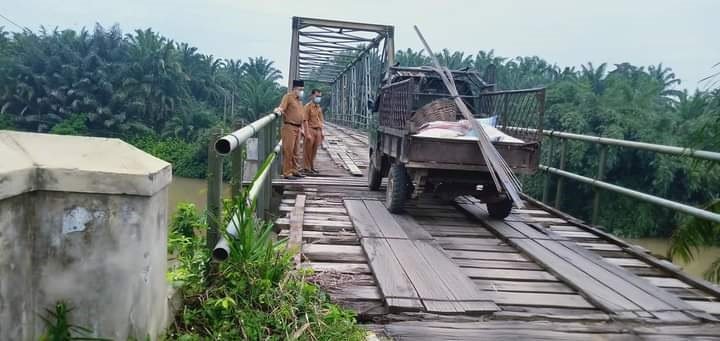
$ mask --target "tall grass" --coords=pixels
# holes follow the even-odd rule
[[[185,306],[178,314],[168,333],[168,339],[189,340],[294,340],[363,340],[364,332],[357,326],[354,314],[331,303],[329,297],[312,284],[305,281],[305,272],[292,270],[292,256],[286,249],[284,240],[274,241],[272,224],[255,218],[254,205],[246,202],[246,192],[226,204],[225,216],[235,231],[232,235],[224,231],[224,237],[228,240],[230,251],[228,259],[209,267],[210,253],[205,247],[204,237],[190,237],[179,235],[179,231],[172,230],[169,247],[177,253],[178,265],[167,275],[171,280],[182,283]]]

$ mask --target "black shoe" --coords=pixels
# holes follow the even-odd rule
[[[298,178],[303,178],[306,176],[299,172],[295,172],[297,173],[293,173],[293,177],[294,176]]]
[[[299,178],[293,175],[287,175],[289,176],[284,176],[285,179],[290,180],[296,180]]]
[[[319,171],[315,169],[311,169],[311,170],[310,172],[315,175],[321,174],[320,173]]]

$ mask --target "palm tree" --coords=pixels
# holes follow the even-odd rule
[[[701,247],[712,246],[716,244],[720,238],[720,224],[694,217],[686,220],[673,234],[671,240],[671,245],[668,251],[668,257],[672,259],[678,258],[687,263],[694,260]],[[704,277],[711,281],[720,282],[720,259],[716,259],[704,273]],[[720,199],[715,199],[707,205],[704,209],[714,212],[720,213]]]
[[[664,67],[662,63],[660,63],[656,66],[652,65],[648,67],[648,72],[651,77],[659,83],[662,89],[660,94],[663,96],[673,96],[677,97],[680,93],[679,91],[672,89],[672,87],[681,83],[680,79],[677,79],[675,74],[670,67]]]
[[[239,85],[240,99],[239,97],[240,110],[243,119],[250,121],[256,120],[261,114],[269,112],[278,102],[282,94],[281,88],[276,81],[282,78],[281,72],[273,66],[273,62],[261,57],[249,58],[247,62],[243,64],[242,68],[243,72],[243,77]]]
[[[424,50],[414,51],[409,48],[404,51],[400,50],[396,52],[395,59],[400,66],[411,67],[430,65],[430,58],[424,54]]]
[[[263,57],[257,57],[255,58],[249,58],[247,62],[243,64],[242,68],[244,72],[245,77],[250,77],[256,80],[262,80],[275,82],[281,79],[282,75],[280,71],[274,67],[273,62]]]
[[[462,52],[456,51],[452,53],[447,49],[443,49],[441,53],[437,53],[436,56],[441,64],[449,69],[454,70],[465,68],[472,66],[473,60],[471,56],[467,56]]]
[[[593,65],[592,62],[588,62],[587,66],[581,64],[581,75],[590,85],[593,92],[597,95],[603,95],[606,86],[604,81],[606,74],[607,63],[602,63],[596,69]]]

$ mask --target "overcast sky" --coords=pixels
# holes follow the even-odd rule
[[[536,55],[561,66],[579,66],[590,61],[595,64],[629,62],[637,65],[664,64],[671,67],[683,82],[682,86],[692,89],[698,86],[698,81],[712,72],[712,66],[720,60],[720,0],[543,0],[444,0],[406,0],[306,1],[252,0],[3,0],[0,4],[0,13],[20,24],[36,30],[39,26],[69,28],[92,27],[97,21],[106,27],[119,22],[124,32],[150,27],[175,40],[189,42],[204,52],[223,58],[242,58],[264,56],[273,59],[285,75],[288,69],[291,16],[302,16],[394,25],[396,29],[396,48],[420,49],[420,43],[411,28],[418,25],[435,51],[444,48],[474,54],[481,49],[495,49],[496,54],[507,57]],[[12,29],[11,25],[0,18],[0,24]]]

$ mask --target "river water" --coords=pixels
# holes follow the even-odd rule
[[[173,177],[173,181],[169,190],[169,208],[172,213],[179,202],[190,202],[195,204],[201,212],[206,206],[207,184],[205,180],[194,179],[179,177]],[[696,276],[701,276],[705,269],[709,267],[715,259],[720,258],[720,247],[703,248],[694,261],[689,264],[684,264],[679,261],[675,262],[684,268],[687,272]],[[631,243],[636,244],[651,250],[654,254],[665,255],[669,246],[669,240],[660,238],[642,238],[638,239],[625,239]],[[229,186],[225,185],[224,190],[227,197]]]

